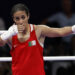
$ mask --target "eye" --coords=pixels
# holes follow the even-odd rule
[[[21,17],[24,21],[25,17],[23,14]]]
[[[20,18],[18,17],[14,17],[16,18],[14,19],[18,21]]]

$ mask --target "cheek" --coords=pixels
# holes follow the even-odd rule
[[[15,24],[19,25],[18,24],[20,23],[15,21]]]
[[[28,18],[27,18],[23,21],[27,23],[28,22]]]
[[[17,24],[19,23],[15,20],[13,20],[15,24]]]

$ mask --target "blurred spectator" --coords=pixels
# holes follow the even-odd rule
[[[4,18],[0,18],[0,30],[5,30],[6,29],[4,20],[2,19]]]
[[[70,45],[71,43],[70,48],[70,55],[75,55],[75,35],[74,35],[71,40]]]
[[[57,69],[56,75],[68,75],[67,69],[62,67],[61,67]]]
[[[72,66],[71,65],[71,61],[57,61],[55,62],[56,61],[52,62],[52,75],[69,75],[67,74],[69,73],[65,74],[67,71],[68,67]],[[64,73],[63,74],[63,72],[64,72]]]
[[[52,56],[54,52],[53,51],[54,48],[52,44],[47,44],[45,48],[44,49],[44,54],[42,55],[46,56],[50,56],[51,55]]]
[[[6,46],[0,47],[0,57],[5,56],[10,56],[9,53],[9,49],[8,45],[4,45]],[[5,30],[6,29],[5,24],[5,22],[3,18],[0,18],[0,30]]]
[[[1,16],[0,18],[0,30],[5,30],[6,29],[5,25],[5,21],[4,20]]]
[[[45,68],[46,75],[52,75],[52,63],[50,61],[46,61],[44,62],[45,64],[44,68]]]
[[[67,52],[68,48],[66,46],[66,42],[61,41],[61,38],[46,38],[45,42],[44,55],[45,56],[61,56],[68,55]]]
[[[54,50],[55,56],[63,56],[67,55],[67,51],[66,42],[61,41],[60,43],[55,45],[55,50],[54,48],[55,52]]]
[[[62,2],[62,7],[63,11],[55,14],[42,21],[42,25],[43,24],[54,22],[57,22],[59,25],[59,27],[70,26],[74,24],[75,24],[75,13],[72,12],[72,4],[71,0],[62,0],[61,4]],[[69,43],[71,39],[72,35],[70,35],[64,38],[62,38],[64,41]]]
[[[11,75],[11,63],[7,62],[0,62],[0,75]]]

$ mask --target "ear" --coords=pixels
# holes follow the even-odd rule
[[[13,21],[14,22],[15,22],[14,18]]]
[[[12,18],[13,22],[15,22],[13,15]]]
[[[28,21],[30,17],[30,12],[28,15]]]
[[[15,19],[13,18],[15,17],[12,18],[14,23],[16,23]]]

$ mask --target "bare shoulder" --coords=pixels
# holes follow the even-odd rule
[[[39,29],[40,30],[48,28],[51,28],[46,25],[34,25],[35,30]]]
[[[45,35],[51,28],[46,25],[36,25],[34,26],[36,33],[37,33],[41,36],[45,36]]]
[[[41,29],[46,28],[51,28],[49,26],[45,25],[37,25],[37,27]]]
[[[51,31],[52,29],[52,28],[46,25],[38,25],[36,26],[35,24],[35,29],[41,31],[42,32]]]
[[[42,29],[41,30],[42,26],[40,25],[34,25],[34,28],[38,39],[41,35]]]

